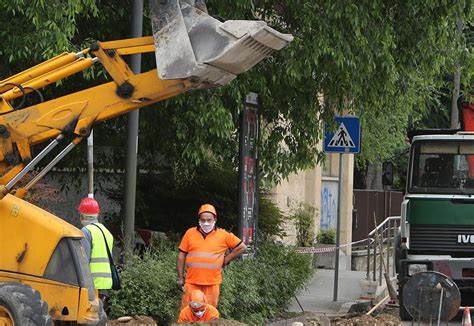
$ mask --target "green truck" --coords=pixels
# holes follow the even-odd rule
[[[405,196],[402,206],[401,224],[396,243],[395,262],[398,273],[400,316],[401,320],[412,320],[403,303],[403,288],[411,276],[418,272],[427,271],[436,271],[444,274],[455,282],[461,293],[461,306],[474,306],[474,105],[463,101],[460,105],[463,119],[461,130],[436,130],[421,132],[412,138]]]

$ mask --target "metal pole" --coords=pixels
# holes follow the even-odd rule
[[[90,198],[94,198],[94,172],[93,170],[94,166],[93,145],[93,130],[91,130],[91,132],[88,138],[87,139],[87,155],[88,177],[88,193]]]
[[[377,251],[377,243],[378,242],[374,241],[373,254],[373,281],[376,281],[376,267]]]
[[[134,239],[135,213],[136,187],[137,169],[138,137],[139,113],[138,109],[128,113],[127,154],[126,163],[125,186],[124,215],[125,249],[130,251],[133,247]],[[132,16],[131,37],[141,37],[143,25],[143,0],[132,0]],[[141,69],[141,54],[136,54],[131,56],[130,61],[131,70],[135,73],[140,73]]]
[[[370,242],[368,239],[367,248],[367,263],[366,278],[369,282],[370,278]],[[368,237],[369,239],[369,234]]]
[[[444,289],[445,288],[441,287],[441,291],[439,303],[438,316],[437,320],[437,324],[438,326],[440,325],[440,321],[442,306],[443,301]]]
[[[392,262],[393,262],[392,271],[392,275],[395,276],[396,276],[396,262],[395,258],[396,244],[396,238],[397,234],[398,224],[397,220],[394,220],[393,223],[392,238],[393,236],[392,249],[392,253],[393,257]]]
[[[391,236],[391,220],[388,220],[388,228],[385,229],[386,233],[387,245],[386,243],[387,250],[386,263],[386,268],[385,272],[388,274],[386,275],[390,275],[390,258],[391,254],[390,249],[391,245],[390,240],[391,242],[390,234]]]
[[[382,283],[382,278],[383,260],[383,236],[381,240],[381,238],[377,236],[378,237],[378,241],[380,245],[379,262],[379,284],[381,287]]]
[[[336,238],[335,263],[334,286],[334,292],[333,301],[337,301],[338,293],[338,285],[339,263],[339,257],[340,235],[340,226],[341,216],[342,186],[343,166],[342,162],[343,160],[343,155],[341,152],[339,155],[339,169],[338,192],[338,196],[337,215]]]

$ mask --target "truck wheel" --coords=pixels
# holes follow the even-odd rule
[[[2,318],[7,321],[13,326],[52,326],[52,319],[48,312],[47,303],[42,300],[39,292],[31,288],[31,286],[19,283],[9,282],[4,283],[0,283],[0,322]]]
[[[395,268],[397,275],[399,272],[399,266],[400,262],[402,259],[406,259],[406,251],[401,248],[401,233],[399,229],[395,238],[395,251],[394,260]]]
[[[413,319],[405,307],[403,301],[403,287],[399,287],[398,299],[399,303],[399,316],[402,321],[410,321]]]

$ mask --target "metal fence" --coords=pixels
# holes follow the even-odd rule
[[[395,276],[396,273],[394,261],[395,255],[395,241],[400,223],[400,216],[391,216],[386,218],[383,222],[376,226],[372,231],[368,233],[368,238],[372,240],[367,246],[367,261],[366,278],[367,280],[378,281],[378,285],[382,285],[384,271],[389,275]]]

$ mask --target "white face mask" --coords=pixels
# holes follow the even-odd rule
[[[201,318],[202,318],[207,308],[205,309],[204,310],[195,312],[193,310],[193,313],[196,317]]]
[[[214,221],[210,223],[203,223],[199,221],[199,225],[201,229],[204,233],[208,233],[212,231],[214,229],[215,225],[215,221]]]

